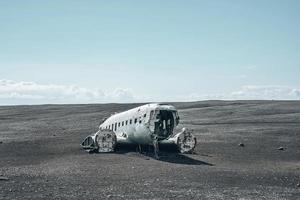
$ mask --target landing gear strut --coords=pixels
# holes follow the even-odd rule
[[[154,155],[157,160],[159,160],[159,154],[158,156],[159,148],[158,141],[156,137],[153,141],[154,151]]]

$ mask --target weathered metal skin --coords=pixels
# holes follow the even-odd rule
[[[195,136],[189,131],[185,129],[183,129],[183,131],[178,135],[177,144],[178,148],[181,153],[189,153],[193,152],[193,151],[195,147],[197,142]]]
[[[103,121],[99,128],[98,132],[87,137],[81,144],[83,148],[89,151],[106,152],[113,152],[117,143],[125,143],[141,145],[153,145],[154,147],[155,155],[157,155],[158,149],[158,144],[172,144],[177,145],[178,149],[181,153],[189,153],[193,151],[196,145],[196,139],[190,131],[184,128],[183,128],[181,132],[174,134],[174,128],[179,124],[179,117],[174,106],[162,104],[148,104],[123,112],[115,114]]]
[[[194,150],[196,146],[197,142],[196,138],[192,133],[192,131],[185,128],[184,127],[181,131],[168,139],[164,140],[161,141],[160,144],[173,144],[177,145],[177,147],[180,153],[192,153]]]
[[[110,130],[99,130],[99,131],[85,138],[85,139],[81,144],[82,147],[89,152],[97,152],[101,153],[108,152],[114,152],[115,148],[117,144],[117,140],[116,136],[114,132]]]
[[[98,147],[98,151],[99,153],[104,152],[113,152],[115,149],[116,143],[117,145],[117,140],[116,136],[114,132],[110,130],[101,130],[96,133],[96,135],[95,140]]]

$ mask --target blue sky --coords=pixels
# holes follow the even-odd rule
[[[300,11],[300,1],[261,0],[245,1],[234,0],[180,1],[35,1],[15,1],[0,1],[0,104],[70,103],[112,102],[161,101],[179,101],[213,99],[300,99]]]

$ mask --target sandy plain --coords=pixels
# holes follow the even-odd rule
[[[173,103],[178,109],[181,120],[177,132],[183,127],[191,128],[197,139],[198,143],[194,154],[182,155],[172,151],[164,150],[161,154],[161,160],[155,160],[151,152],[137,153],[134,148],[120,147],[115,153],[97,154],[90,154],[81,149],[79,144],[89,134],[96,132],[101,120],[112,113],[126,110],[142,104],[108,104],[62,105],[13,106],[0,106],[0,199],[300,199],[300,101],[202,101],[201,102]]]

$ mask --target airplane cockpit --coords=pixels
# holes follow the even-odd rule
[[[178,125],[179,121],[179,117],[177,111],[169,110],[154,110],[156,111],[151,111],[150,116],[150,127],[155,135],[157,136],[158,140],[162,140],[167,138],[172,135],[173,135],[173,131],[176,126]]]

